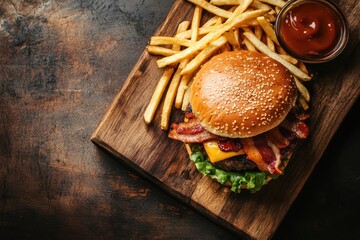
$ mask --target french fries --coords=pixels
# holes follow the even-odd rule
[[[170,81],[175,70],[173,67],[168,67],[164,72],[158,83],[150,101],[150,102],[146,109],[144,113],[144,119],[146,124],[150,124],[152,121],[154,117],[156,111],[158,107],[164,92],[165,92],[166,88]],[[182,32],[186,31],[190,24],[190,22],[186,21],[184,21],[179,24],[177,31],[178,34]],[[168,50],[170,51],[174,51],[176,52],[180,50],[180,45],[174,44],[171,49]],[[163,113],[164,111],[168,111],[170,112],[165,114],[166,119],[170,114],[171,108],[169,111],[168,107],[163,108]],[[149,45],[148,50],[149,52],[149,47],[156,47],[154,46],[150,46]],[[161,120],[164,121],[166,120]]]
[[[171,113],[172,106],[174,102],[176,95],[177,90],[180,83],[181,76],[180,75],[181,70],[188,61],[185,58],[179,65],[170,83],[170,85],[167,91],[164,102],[161,117],[161,129],[166,130],[168,129],[169,121]],[[190,23],[189,21],[185,21],[181,23],[180,23],[177,30],[177,34],[186,31]],[[174,50],[180,50],[181,46],[177,44],[174,44],[172,48]]]
[[[241,14],[232,18],[227,19],[230,20],[226,22],[221,26],[214,31],[209,33],[194,44],[186,49],[178,53],[171,56],[165,57],[157,61],[157,65],[161,68],[171,64],[176,63],[195,54],[199,51],[205,48],[209,43],[214,41],[220,37],[227,31],[239,24],[251,18],[259,16],[268,10],[256,10]]]
[[[156,62],[159,68],[165,68],[164,72],[157,85],[144,114],[145,123],[150,124],[153,120],[157,109],[166,90],[161,115],[161,129],[165,130],[169,128],[172,106],[185,112],[190,101],[190,90],[194,75],[207,60],[219,52],[245,50],[258,51],[277,61],[284,66],[293,74],[295,83],[299,92],[298,102],[305,110],[309,107],[310,93],[302,82],[312,80],[304,63],[292,57],[280,46],[273,26],[276,16],[284,5],[285,1],[279,0],[187,0],[195,5],[191,21],[184,21],[179,24],[177,32],[174,36],[155,36],[150,38],[147,50],[149,54],[161,56]]]
[[[188,73],[190,74],[182,74],[181,78],[175,99],[175,104],[174,104],[177,109],[181,108],[182,106],[184,95],[187,88],[187,84],[188,84],[192,77],[192,73]],[[192,41],[196,41],[198,39],[199,35],[199,30],[201,19],[202,13],[202,9],[200,6],[196,6],[194,12],[191,28],[191,39]],[[179,67],[179,68],[184,69],[187,65],[190,59],[184,59],[181,63]],[[222,18],[218,17],[213,20],[215,20],[213,24],[217,24],[218,20],[222,20],[220,19]],[[209,22],[206,23],[209,24]]]

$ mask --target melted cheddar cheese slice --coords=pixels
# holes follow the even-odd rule
[[[215,141],[210,141],[203,143],[204,147],[209,159],[212,163],[218,162],[226,159],[232,157],[245,154],[242,150],[241,150],[237,152],[223,152],[218,146],[217,142]]]

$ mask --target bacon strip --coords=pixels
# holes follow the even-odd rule
[[[275,154],[275,159],[268,165],[270,173],[275,174],[282,174],[282,172],[280,168],[280,166],[282,162],[282,158],[280,150],[277,146],[270,141],[268,140],[267,142],[268,146],[272,149],[274,156]]]
[[[281,149],[284,148],[285,148],[290,145],[290,140],[283,135],[280,131],[278,127],[277,127],[273,129],[272,129],[265,133],[268,138],[271,142],[275,144],[276,147]]]
[[[291,132],[295,134],[297,138],[304,139],[309,135],[309,129],[307,125],[304,122],[300,121],[293,121],[291,122],[286,119],[279,125],[282,127]]]
[[[185,143],[200,143],[206,141],[206,140],[219,139],[220,137],[205,130],[196,119],[192,119],[191,121],[177,124],[175,123],[171,124],[169,133],[168,137],[177,140],[181,141]]]
[[[247,159],[253,161],[261,171],[267,171],[273,174],[282,174],[282,172],[279,168],[281,161],[281,157],[280,150],[270,141],[268,139],[265,134],[261,134],[251,138],[240,139],[244,146],[244,151],[247,155]]]
[[[266,164],[263,160],[262,156],[254,144],[253,138],[243,138],[245,139],[241,139],[241,141],[244,147],[243,149],[244,151],[247,155],[247,159],[253,161],[257,166],[259,170],[264,171],[268,171],[268,168]]]

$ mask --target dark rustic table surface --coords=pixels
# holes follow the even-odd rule
[[[91,143],[90,137],[146,45],[148,40],[162,21],[175,0],[136,0],[132,1],[110,0],[18,0],[0,0],[0,239],[237,239],[236,235],[212,222],[185,204],[175,199],[107,153]],[[316,168],[275,234],[273,239],[360,239],[359,217],[360,211],[360,127],[359,104],[357,101],[334,137]],[[355,54],[360,53],[357,45]]]

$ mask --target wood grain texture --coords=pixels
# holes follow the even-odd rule
[[[316,77],[313,82],[310,128],[311,132],[309,138],[298,147],[287,169],[286,174],[270,184],[256,194],[245,192],[238,194],[231,193],[228,189],[207,178],[200,175],[188,158],[184,147],[178,142],[167,139],[167,134],[161,130],[156,124],[149,127],[144,124],[142,116],[148,101],[156,84],[155,79],[159,79],[162,73],[156,66],[156,58],[150,56],[144,52],[130,74],[124,86],[115,99],[92,137],[93,141],[109,151],[177,197],[193,206],[214,220],[236,231],[240,234],[244,234],[256,239],[267,239],[271,237],[313,170],[335,132],[347,113],[358,97],[360,92],[360,70],[357,66],[360,61],[359,48],[359,28],[358,17],[360,4],[356,1],[339,2],[348,19],[350,28],[350,40],[344,53],[334,61],[321,65],[311,66],[312,71],[316,73]],[[175,4],[164,22],[155,34],[172,36],[178,23],[185,19],[190,19],[193,9],[191,5],[183,1],[179,0]],[[155,123],[159,122],[159,114],[156,115]],[[174,113],[173,120],[179,119],[178,115]]]
[[[239,238],[189,205],[179,201],[115,157],[91,143],[90,137],[134,66],[146,45],[147,41],[162,21],[175,1],[170,0],[0,0],[0,240],[97,239],[175,239],[234,240]],[[274,235],[273,240],[360,239],[360,231],[358,224],[360,190],[360,138],[359,115],[360,105],[358,100],[336,133],[322,158]],[[342,6],[349,10],[354,8],[353,23],[356,27],[359,11],[357,2],[351,1],[349,7],[344,0]],[[346,54],[359,54],[358,48],[352,45],[353,53],[348,49]],[[357,29],[353,29],[353,40],[360,37]],[[225,203],[236,205],[235,200]]]

